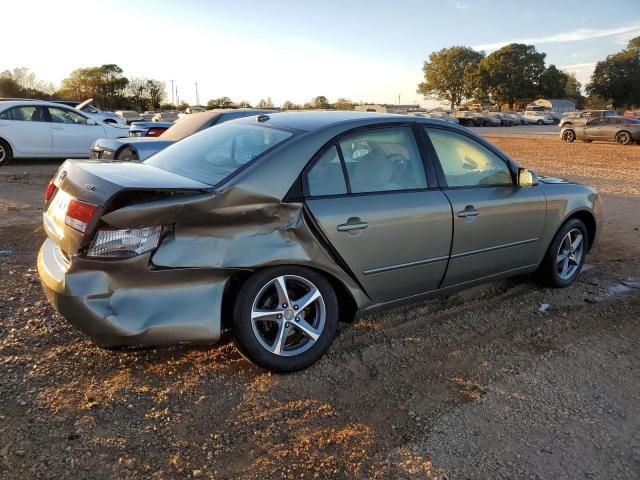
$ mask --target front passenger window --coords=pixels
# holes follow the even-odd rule
[[[74,124],[87,125],[87,119],[81,115],[77,113],[68,110],[50,107],[48,108],[52,123]]]
[[[449,187],[463,187],[513,185],[513,179],[507,163],[501,158],[477,142],[461,134],[445,130],[426,128],[428,135],[435,149]]]

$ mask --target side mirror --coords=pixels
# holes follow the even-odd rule
[[[93,119],[89,118],[88,120],[87,118],[87,125],[97,125],[97,122]]]
[[[537,176],[534,172],[524,168],[520,168],[518,172],[518,186],[526,187],[530,187],[538,185],[539,181]]]

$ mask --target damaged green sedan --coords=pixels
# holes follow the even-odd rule
[[[291,112],[245,118],[210,128],[175,144],[140,163],[102,163],[95,161],[67,161],[61,166],[45,193],[44,226],[47,236],[38,256],[38,270],[47,296],[62,315],[104,347],[217,342],[224,328],[232,328],[239,350],[253,362],[278,372],[309,367],[327,351],[336,333],[338,320],[348,321],[357,316],[513,275],[534,271],[548,286],[563,287],[574,282],[599,231],[602,208],[598,194],[589,187],[557,179],[541,178],[519,166],[490,143],[466,129],[434,120],[394,115],[348,112]]]

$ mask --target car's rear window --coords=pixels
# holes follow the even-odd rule
[[[255,124],[228,122],[206,129],[174,144],[150,157],[144,162],[154,166],[191,179],[210,185],[215,186],[249,162],[255,159],[267,151],[290,138],[293,134],[291,132]]]

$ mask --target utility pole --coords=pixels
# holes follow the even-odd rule
[[[200,105],[198,91],[198,84],[199,83],[195,82],[195,86],[196,102],[196,106],[198,106]]]
[[[171,84],[171,101],[172,105],[175,105],[174,87],[174,80],[170,80]]]
[[[398,94],[398,104],[400,107],[401,103],[401,94]]]
[[[180,103],[178,92],[178,88],[176,84],[175,90],[176,94],[176,105]]]

